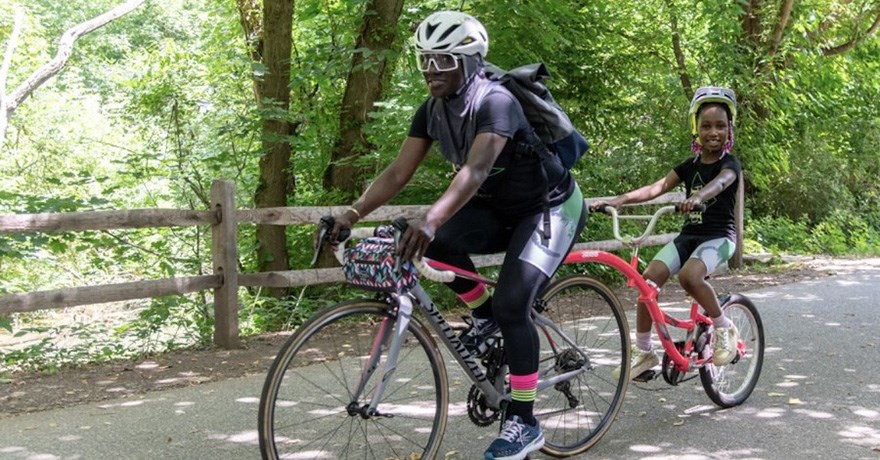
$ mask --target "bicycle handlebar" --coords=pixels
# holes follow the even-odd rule
[[[360,227],[351,229],[343,228],[339,233],[334,251],[334,255],[340,265],[344,265],[344,243],[351,238],[360,239],[375,235],[376,227]],[[455,272],[448,270],[438,270],[429,265],[428,259],[411,260],[417,269],[425,278],[433,281],[447,283],[453,281],[456,276]],[[315,243],[314,254],[312,265],[316,262],[324,241],[328,239],[330,230],[334,227],[335,222],[332,216],[325,216],[320,219],[318,236]],[[406,229],[408,224],[405,218],[400,217],[391,224],[393,231],[402,234]]]
[[[617,209],[610,205],[604,204],[598,210],[611,216],[613,220],[612,222],[614,238],[619,241],[636,246],[653,233],[655,227],[660,217],[665,214],[672,212],[680,212],[680,205],[670,205],[659,208],[653,215],[633,215],[619,216]],[[619,228],[619,219],[627,219],[650,220],[644,232],[639,237],[625,237],[620,235]],[[690,211],[691,213],[698,212],[704,212],[706,208],[706,204],[700,204]]]
[[[420,259],[413,259],[412,261],[419,272],[428,279],[437,282],[442,282],[446,283],[451,282],[456,278],[455,272],[447,270],[437,270],[430,266],[424,257]],[[408,223],[405,217],[399,217],[392,222],[393,228],[402,235],[408,227]]]

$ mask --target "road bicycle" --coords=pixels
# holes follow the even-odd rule
[[[569,254],[565,263],[599,263],[613,268],[625,276],[629,287],[634,287],[639,293],[638,301],[646,305],[664,352],[659,373],[652,369],[632,378],[636,381],[645,382],[653,379],[659,374],[669,385],[676,385],[696,377],[692,372],[698,371],[702,386],[709,398],[717,405],[723,408],[733,407],[741,404],[750,396],[759,379],[763,363],[765,342],[763,324],[759,313],[753,302],[741,293],[730,293],[719,295],[719,304],[723,312],[734,324],[739,332],[739,339],[736,345],[737,353],[732,362],[723,366],[714,366],[712,339],[714,329],[711,319],[701,312],[701,306],[695,301],[691,303],[688,319],[676,318],[663,311],[657,302],[659,290],[651,283],[642,277],[638,270],[638,253],[640,245],[652,234],[660,217],[667,213],[678,212],[678,205],[672,205],[659,208],[653,215],[619,215],[614,207],[604,205],[600,209],[611,216],[614,238],[633,248],[629,263],[611,253],[600,251],[577,251]],[[620,219],[647,220],[646,228],[640,237],[625,237],[620,234]],[[674,340],[669,331],[670,327],[684,331],[684,339]],[[706,209],[702,204],[696,212],[701,212]]]
[[[298,329],[280,349],[266,377],[259,406],[259,439],[263,458],[328,459],[360,458],[379,459],[433,459],[439,456],[450,408],[450,381],[446,365],[447,355],[471,383],[465,402],[454,406],[478,426],[488,426],[500,420],[510,396],[502,339],[494,342],[479,358],[467,350],[428,293],[417,283],[408,293],[380,292],[372,298],[345,301],[318,312]],[[551,282],[533,306],[532,315],[542,341],[535,413],[547,438],[542,452],[555,457],[567,457],[587,451],[608,430],[621,407],[629,380],[629,330],[624,311],[612,291],[597,279],[584,275],[571,275]],[[430,280],[450,282],[454,275],[480,281],[494,287],[496,281],[465,270],[430,261],[419,265],[419,271]],[[613,370],[621,365],[626,371],[614,376]]]
[[[437,459],[449,414],[449,382],[442,346],[472,384],[465,405],[470,422],[483,427],[499,421],[510,398],[502,340],[496,341],[480,358],[469,354],[426,291],[418,284],[408,293],[379,293],[375,298],[346,301],[320,311],[299,328],[279,351],[266,377],[259,408],[259,438],[263,458],[322,458]],[[605,284],[588,275],[574,274],[551,281],[533,305],[532,316],[542,342],[535,413],[545,433],[544,453],[556,457],[568,457],[588,451],[607,432],[621,408],[630,378],[630,334],[625,312],[617,297]],[[656,301],[657,293],[637,272],[638,245],[652,232],[659,216],[676,208],[660,208],[640,238],[621,238],[614,212],[614,236],[635,248],[631,263],[605,251],[572,251],[564,263],[601,263],[622,272],[648,306],[665,350],[661,373],[670,385],[683,382],[687,373],[698,369],[705,391],[718,406],[729,407],[745,402],[757,382],[763,359],[763,327],[753,303],[740,294],[727,295],[721,307],[740,329],[737,358],[725,367],[712,366],[711,321],[692,306],[689,320],[679,320],[663,313]],[[494,279],[429,260],[418,267],[426,278],[447,282],[455,275],[495,285]],[[687,339],[673,342],[666,325],[685,330]]]

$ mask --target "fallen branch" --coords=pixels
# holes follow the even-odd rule
[[[52,60],[38,69],[24,82],[12,92],[6,105],[6,118],[10,117],[21,103],[25,101],[34,91],[59,72],[63,68],[70,56],[75,42],[78,38],[95,30],[118,18],[127,14],[143,4],[147,0],[131,0],[97,17],[84,22],[66,31],[61,37],[57,53]]]

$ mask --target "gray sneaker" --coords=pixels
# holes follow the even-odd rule
[[[728,364],[734,360],[738,352],[737,347],[737,343],[739,339],[737,327],[733,325],[729,328],[715,328],[714,336],[713,357],[713,364],[717,366],[723,366]]]
[[[513,416],[505,421],[498,438],[494,440],[484,454],[485,460],[523,460],[531,453],[540,450],[546,442],[542,431],[537,423],[533,426],[526,423],[518,416]]]
[[[473,317],[464,320],[471,326],[459,336],[459,337],[466,349],[472,354],[479,357],[486,353],[495,340],[501,337],[500,329],[495,321],[491,318],[487,319]]]
[[[660,364],[660,358],[654,350],[648,351],[644,351],[636,347],[632,347],[631,370],[630,378],[634,379],[646,371]],[[622,368],[619,366],[612,371],[612,376],[614,379],[618,379]]]

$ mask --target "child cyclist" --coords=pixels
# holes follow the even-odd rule
[[[692,149],[695,156],[674,167],[665,177],[652,184],[624,193],[607,202],[602,201],[593,203],[590,208],[595,210],[606,204],[618,208],[624,204],[644,202],[657,197],[684,183],[686,190],[686,199],[680,203],[680,211],[687,214],[700,204],[707,206],[702,213],[689,214],[680,234],[660,250],[644,271],[643,276],[659,290],[672,275],[678,274],[680,284],[705,310],[714,324],[714,365],[721,366],[730,363],[736,355],[737,330],[734,324],[723,314],[714,290],[705,279],[731,257],[735,249],[736,233],[734,210],[737,186],[741,169],[739,161],[731,152],[734,141],[733,127],[737,111],[735,93],[730,89],[718,87],[704,87],[697,90],[691,102],[689,116],[693,136]],[[652,321],[646,306],[640,302],[637,307],[636,326],[636,340],[631,367],[631,376],[635,378],[660,363],[659,355],[652,349],[651,334]]]

